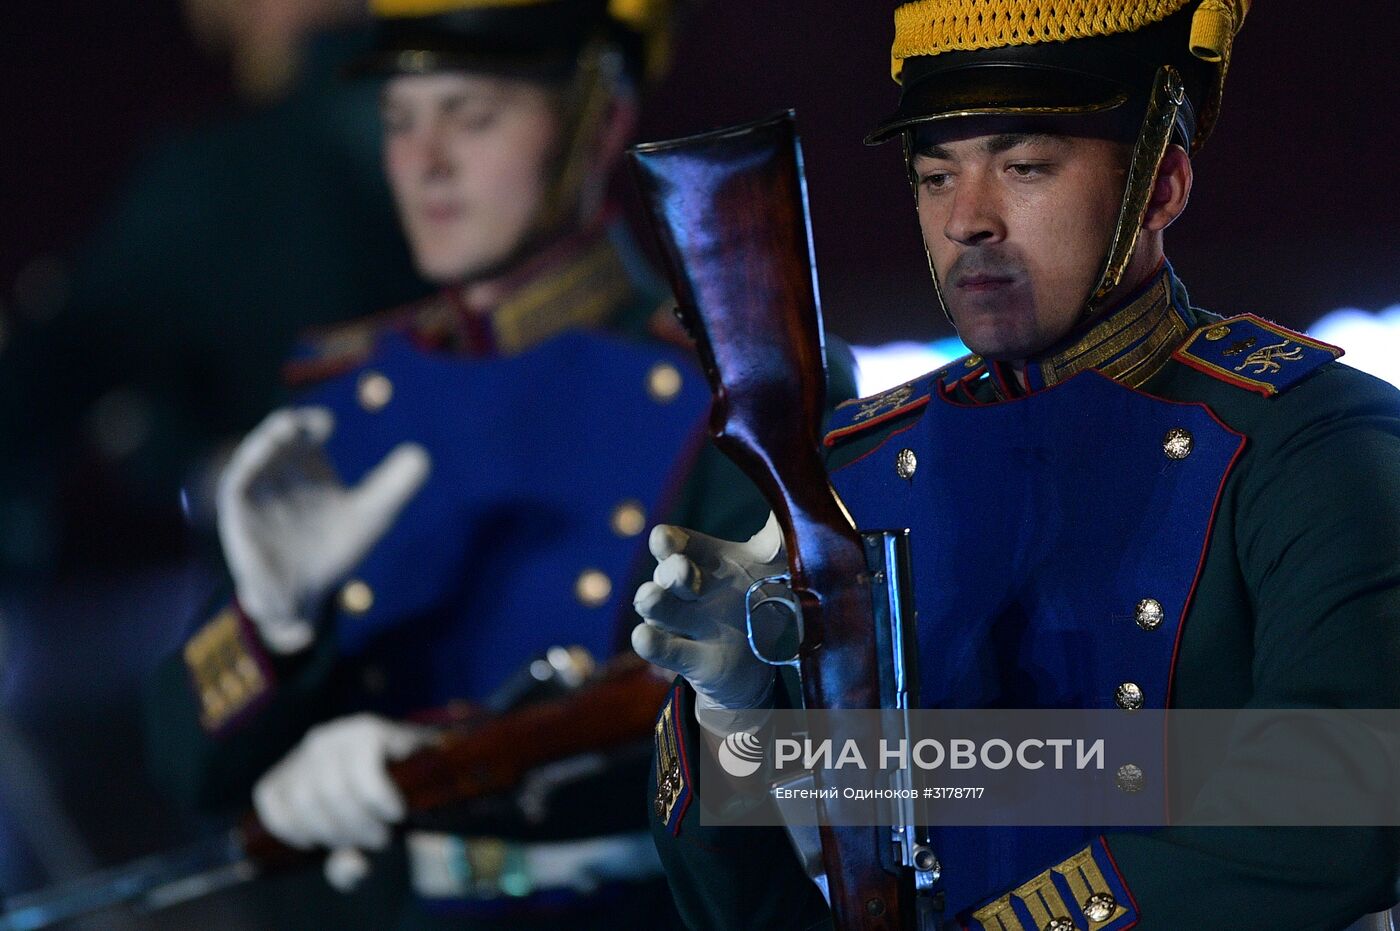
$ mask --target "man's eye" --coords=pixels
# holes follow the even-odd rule
[[[479,108],[459,111],[456,116],[456,122],[459,128],[472,132],[479,132],[487,130],[497,121],[498,111],[494,108]]]
[[[1017,177],[1024,178],[1034,177],[1044,175],[1048,167],[1042,164],[1030,163],[1013,163],[1008,166],[1008,170]]]
[[[939,190],[948,186],[951,182],[951,177],[949,173],[935,172],[923,174],[920,179],[921,185],[927,189],[934,190]]]

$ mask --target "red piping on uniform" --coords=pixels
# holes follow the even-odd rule
[[[688,763],[688,756],[685,749],[684,731],[680,719],[680,711],[682,704],[682,686],[676,686],[673,693],[673,700],[671,704],[671,712],[675,729],[677,746],[687,789],[685,798],[681,804],[679,814],[673,813],[675,826],[672,830],[673,836],[678,836],[683,819],[695,792],[695,784],[691,775]]]
[[[1137,916],[1130,924],[1124,926],[1120,931],[1127,931],[1137,925],[1141,919],[1141,910],[1129,885],[1126,881],[1120,869],[1104,835],[1099,835],[1098,839],[1104,850],[1122,887],[1126,892]]]
[[[834,446],[836,440],[922,408],[929,402],[931,396],[926,394],[916,400],[859,424],[853,424],[828,432],[823,442],[826,447]]]
[[[1197,371],[1232,385],[1269,397],[1277,393],[1277,389],[1273,385],[1261,384],[1239,378],[1218,369],[1209,367],[1206,363],[1199,361],[1184,353],[1182,348],[1173,351],[1171,358]]]
[[[644,533],[638,536],[639,544],[628,562],[628,582],[648,575],[642,571],[651,556],[649,548],[650,531],[659,523],[668,520],[709,438],[708,427],[709,409],[707,405],[698,422],[689,432],[680,456],[674,462],[656,498],[653,514],[658,518],[657,522],[648,521]],[[618,606],[613,639],[614,650],[625,653],[629,648],[631,625],[636,616],[630,599],[623,599]]]
[[[882,449],[894,438],[912,429],[917,425],[918,420],[901,429],[890,433],[880,444],[856,458],[830,471],[829,475],[841,471],[861,461]]]

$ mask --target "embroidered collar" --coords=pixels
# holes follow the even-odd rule
[[[497,352],[508,355],[526,350],[567,329],[602,325],[614,316],[632,288],[631,281],[618,251],[603,230],[566,240],[528,263],[515,278],[506,296],[484,316],[489,322],[491,342]]]
[[[566,239],[525,263],[507,282],[504,297],[491,308],[469,306],[464,287],[450,287],[416,307],[410,327],[413,337],[419,344],[469,354],[518,354],[568,329],[603,325],[616,315],[633,286],[621,256],[608,235],[599,230]]]
[[[1115,310],[1090,322],[1049,352],[1025,362],[1026,389],[1021,388],[1011,363],[993,362],[989,367],[989,382],[999,398],[1011,397],[1053,386],[1082,371],[1092,369],[1131,387],[1139,387],[1161,368],[1190,332],[1191,327],[1187,313],[1174,297],[1174,277],[1169,266],[1165,266],[1152,280]]]

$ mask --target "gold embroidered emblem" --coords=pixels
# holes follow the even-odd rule
[[[1256,343],[1255,337],[1248,337],[1239,341],[1222,351],[1222,355],[1227,356],[1232,356],[1237,355],[1248,349],[1252,348]]]
[[[1285,339],[1281,342],[1259,348],[1250,354],[1234,371],[1239,372],[1250,366],[1257,366],[1251,374],[1265,374],[1281,371],[1281,362],[1296,361],[1303,358],[1304,351],[1301,345],[1286,350],[1290,340]]]
[[[657,790],[654,800],[654,812],[658,821],[668,823],[681,794],[683,783],[677,736],[675,729],[672,698],[667,700],[655,728]]]
[[[1204,334],[1204,338],[1209,341],[1218,341],[1228,335],[1232,331],[1228,325],[1220,324],[1207,329]]]
[[[968,357],[963,364],[966,369],[974,369],[983,362],[982,358],[978,355],[975,354]]]
[[[890,390],[867,401],[859,402],[859,409],[852,419],[854,424],[874,417],[887,411],[896,409],[910,399],[913,394],[913,386],[905,384]]]

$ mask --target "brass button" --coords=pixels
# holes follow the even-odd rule
[[[675,399],[682,387],[682,376],[678,369],[672,364],[665,362],[660,362],[653,366],[647,377],[647,391],[652,400],[660,404],[668,403]]]
[[[362,580],[356,579],[348,582],[341,588],[339,595],[339,602],[342,609],[348,613],[356,615],[362,615],[368,612],[374,604],[375,597],[372,588]]]
[[[606,574],[599,570],[589,568],[580,573],[575,584],[575,596],[584,605],[590,607],[598,607],[606,603],[612,593],[612,582]]]
[[[975,368],[982,363],[982,359],[979,355],[973,354],[966,359],[963,364],[965,368],[970,369]]]
[[[1138,626],[1146,631],[1153,631],[1162,625],[1165,616],[1164,610],[1160,602],[1152,598],[1145,598],[1138,602],[1135,609],[1135,620]]]
[[[1205,339],[1209,341],[1217,341],[1226,337],[1231,331],[1229,325],[1219,324],[1208,329],[1204,334]]]
[[[1130,711],[1140,709],[1144,703],[1144,694],[1140,686],[1132,682],[1124,682],[1117,687],[1115,694],[1115,700],[1119,708]]]
[[[895,467],[897,475],[902,479],[909,480],[913,477],[917,468],[917,458],[914,452],[908,448],[903,448],[896,455]]]
[[[646,517],[644,508],[641,502],[634,499],[629,499],[618,504],[613,511],[610,520],[610,526],[614,533],[621,537],[633,537],[639,535],[646,527]]]
[[[1188,457],[1192,451],[1193,441],[1191,433],[1183,428],[1175,427],[1166,432],[1163,442],[1163,449],[1168,458],[1174,460],[1182,460]]]
[[[1045,924],[1043,931],[1077,931],[1072,920],[1066,917],[1055,917]]]
[[[1086,917],[1092,922],[1098,923],[1108,921],[1117,909],[1116,899],[1110,894],[1106,892],[1094,892],[1082,905],[1082,909]]]
[[[370,370],[361,374],[357,384],[357,399],[362,408],[371,413],[379,411],[386,407],[393,397],[394,387],[389,378],[378,372]]]
[[[1142,769],[1135,764],[1130,763],[1119,766],[1115,775],[1115,784],[1120,791],[1131,794],[1141,791],[1145,785],[1145,775]]]

